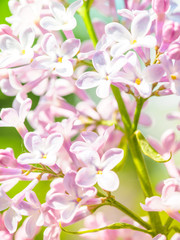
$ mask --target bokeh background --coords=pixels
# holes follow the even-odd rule
[[[180,98],[176,96],[166,96],[164,97],[155,97],[151,98],[148,105],[145,109],[145,112],[151,116],[153,120],[152,126],[147,128],[141,126],[140,128],[145,136],[152,136],[159,139],[165,130],[170,128],[175,130],[177,133],[177,139],[180,139],[179,134],[176,128],[178,121],[168,121],[166,117],[167,114],[173,111],[178,111],[178,105],[180,101]],[[138,212],[143,216],[144,212],[140,207],[139,203],[144,202],[142,193],[137,178],[132,161],[129,155],[122,169],[119,171],[120,185],[119,189],[115,193],[117,199],[128,207]],[[20,154],[25,151],[22,139],[15,129],[11,128],[0,128],[0,150],[9,147],[13,148],[16,157]],[[168,177],[165,167],[161,164],[156,163],[146,157],[146,160],[151,179],[154,187],[161,181]],[[111,221],[118,221],[124,215],[115,209],[110,207],[104,207],[99,209],[99,211],[104,211],[106,216]],[[45,200],[46,193],[49,189],[49,183],[45,181],[40,183],[35,187],[35,191],[42,204]],[[0,0],[0,24],[7,24],[5,18],[11,15],[8,8],[8,0]],[[84,25],[80,17],[77,15],[78,24],[75,30],[75,35],[82,40],[88,39],[88,35]],[[7,97],[0,92],[0,109],[10,107],[14,97]],[[92,18],[100,17],[103,21],[107,23],[111,21],[111,17],[105,17],[94,8],[91,13]],[[21,182],[12,190],[7,194],[11,197],[25,187],[29,183]],[[73,240],[83,239],[83,237],[74,236],[62,233],[61,238],[63,240]],[[82,227],[82,221],[68,228],[74,231]],[[33,109],[36,105],[39,98],[30,94],[29,96],[33,101]],[[42,231],[34,238],[37,240],[43,239]],[[180,160],[178,154],[175,157],[176,164],[180,166]],[[117,1],[117,8],[122,8],[122,1]],[[74,99],[71,95],[67,100],[74,104]],[[165,219],[165,215],[161,213],[162,219]],[[98,101],[97,97],[95,101]]]

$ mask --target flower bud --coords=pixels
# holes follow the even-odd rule
[[[180,34],[180,24],[176,22],[171,21],[167,21],[167,23],[166,21],[163,27],[163,30],[162,34],[163,36],[163,40],[166,42],[170,42],[168,43],[172,42],[178,38]]]
[[[169,58],[177,60],[180,60],[180,43],[179,41],[175,41],[177,42],[173,42],[172,45],[171,43],[167,51],[167,53],[169,57]]]
[[[152,0],[152,6],[153,10],[157,13],[155,14],[162,14],[166,12],[168,10],[169,6],[169,0]]]

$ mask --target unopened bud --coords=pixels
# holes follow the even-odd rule
[[[170,59],[180,60],[180,41],[175,41],[177,42],[173,42],[173,43],[169,45],[167,52],[167,56],[168,55]]]
[[[166,21],[163,27],[163,33],[162,31],[163,39],[166,42],[172,42],[178,38],[180,34],[180,24],[176,22],[171,21],[167,21],[167,23]]]
[[[153,10],[157,13],[155,14],[162,14],[166,12],[168,10],[169,6],[169,0],[152,0],[152,6]]]

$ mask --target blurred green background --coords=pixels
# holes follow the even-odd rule
[[[151,99],[145,111],[153,118],[153,125],[149,128],[145,128],[141,127],[143,134],[147,136],[150,135],[160,139],[161,134],[168,128],[176,129],[177,121],[167,121],[166,118],[167,113],[178,110],[179,97],[172,96],[174,97],[163,97],[159,98],[155,97]],[[128,158],[123,168],[119,171],[120,184],[120,188],[115,194],[118,199],[128,207],[137,211],[143,216],[144,213],[140,207],[139,202],[144,202],[142,193],[140,189],[136,174],[134,170],[133,164],[130,157]],[[13,148],[16,157],[24,151],[24,147],[23,142],[21,138],[15,129],[11,128],[0,128],[0,149],[4,149],[8,147]],[[164,166],[160,164],[154,162],[149,159],[146,159],[147,164],[154,187],[155,187],[157,183],[168,177]],[[0,24],[6,24],[5,17],[10,16],[10,13],[8,7],[8,0],[0,0]],[[45,195],[49,188],[49,182],[41,182],[35,189],[36,193],[42,204],[45,200]],[[115,209],[110,207],[99,208],[99,211],[104,211],[106,216],[110,217],[112,221],[118,221],[123,214]],[[77,15],[78,25],[75,31],[76,36],[82,39],[88,39],[88,35],[80,17]],[[0,91],[0,109],[8,107],[12,107],[11,106],[13,99],[12,97],[6,97]],[[14,196],[14,194],[22,190],[28,183],[19,183],[14,189],[9,192],[9,196]],[[61,238],[63,240],[84,239],[81,237],[75,236],[62,233]],[[109,22],[111,18],[104,18],[101,14],[94,10],[92,13],[92,16],[100,16],[105,22]],[[68,228],[74,231],[78,230],[79,226],[83,227],[82,226],[82,222],[76,224]],[[43,239],[42,231],[35,239],[39,240]],[[180,166],[180,162],[176,156],[176,163]],[[123,2],[118,0],[119,5],[118,6]],[[165,216],[163,213],[161,217]]]

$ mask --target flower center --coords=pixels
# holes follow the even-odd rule
[[[78,198],[75,200],[79,203],[82,199],[78,197]]]
[[[171,74],[171,78],[172,80],[176,80],[177,79],[176,75]]]
[[[134,44],[138,41],[135,40],[131,40],[130,43],[131,44],[133,45]]]
[[[62,63],[62,57],[58,57],[58,62]]]
[[[98,170],[97,173],[97,174],[102,175],[103,174],[102,170]]]
[[[109,76],[106,76],[105,79],[108,80],[109,80]]]
[[[47,158],[47,154],[43,154],[42,157],[42,159],[46,159]]]
[[[139,85],[141,84],[141,81],[138,77],[135,81],[136,84]]]
[[[25,54],[25,50],[24,49],[20,52],[24,55]]]

